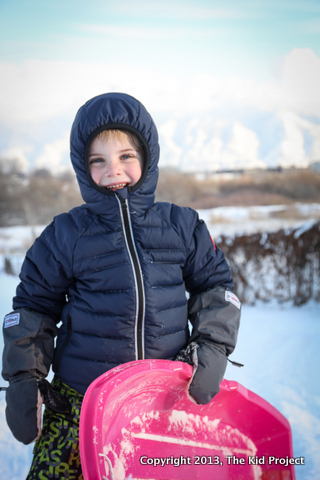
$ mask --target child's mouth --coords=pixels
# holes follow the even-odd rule
[[[118,184],[106,186],[103,188],[107,188],[105,189],[115,191],[117,190],[125,187],[126,185],[127,187],[127,183],[120,183],[122,184]]]

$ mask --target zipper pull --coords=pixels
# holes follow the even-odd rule
[[[122,207],[128,208],[127,205],[126,200],[120,195],[116,192],[115,193],[115,194],[118,198],[120,201]]]

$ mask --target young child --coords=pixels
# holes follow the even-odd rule
[[[6,418],[15,438],[27,444],[38,438],[34,451],[34,459],[28,479],[57,478],[82,478],[78,442],[78,425],[82,398],[89,384],[101,374],[122,363],[142,359],[185,359],[189,349],[193,352],[196,370],[188,391],[198,404],[208,403],[219,390],[229,356],[235,347],[240,315],[240,303],[234,294],[230,270],[222,252],[213,242],[204,223],[193,210],[166,203],[154,203],[154,197],[158,176],[159,148],[157,130],[150,115],[139,101],[127,94],[107,93],[89,100],[77,113],[71,132],[71,158],[85,204],[55,218],[27,252],[13,304],[14,311],[5,317],[4,328],[3,378],[8,381]],[[52,392],[44,380],[52,364],[55,374]],[[51,405],[45,411],[41,436],[41,398]],[[190,337],[188,326],[188,318],[194,326]],[[64,406],[60,393],[69,401]]]

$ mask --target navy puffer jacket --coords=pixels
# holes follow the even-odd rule
[[[20,314],[20,328],[33,338],[35,347],[15,353],[10,365],[10,347],[5,357],[3,375],[6,379],[30,367],[46,375],[49,364],[53,360],[53,369],[63,381],[83,394],[92,381],[107,370],[119,364],[137,359],[152,358],[173,359],[189,341],[187,291],[192,297],[218,286],[232,291],[233,284],[229,268],[221,250],[213,244],[207,229],[194,210],[166,203],[154,203],[154,195],[158,177],[159,148],[157,130],[150,115],[139,101],[125,94],[111,93],[92,98],[77,113],[71,132],[71,157],[85,204],[57,217],[44,231],[27,253],[13,306]],[[112,192],[97,186],[90,177],[87,158],[90,145],[97,133],[108,128],[128,129],[138,136],[144,151],[145,160],[141,180],[134,186]],[[234,332],[228,327],[216,328],[217,334],[213,340],[224,344],[229,354],[235,346]],[[53,359],[50,353],[53,337],[58,334]],[[61,321],[57,331],[53,325]],[[13,334],[15,327],[6,330]],[[35,319],[32,327],[31,317]]]

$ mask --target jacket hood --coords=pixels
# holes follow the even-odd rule
[[[102,188],[93,182],[89,171],[88,156],[90,145],[97,134],[104,130],[112,128],[128,130],[137,136],[142,146],[144,153],[144,161],[141,179],[133,186],[117,190],[117,194],[130,199],[138,209],[144,209],[152,206],[154,202],[154,194],[158,179],[159,146],[157,130],[152,118],[145,108],[138,100],[131,96],[123,93],[107,93],[95,97],[86,102],[78,111],[72,126],[70,141],[71,159],[77,178],[83,199],[91,210],[98,214],[105,214],[110,206],[115,200],[115,193]]]

